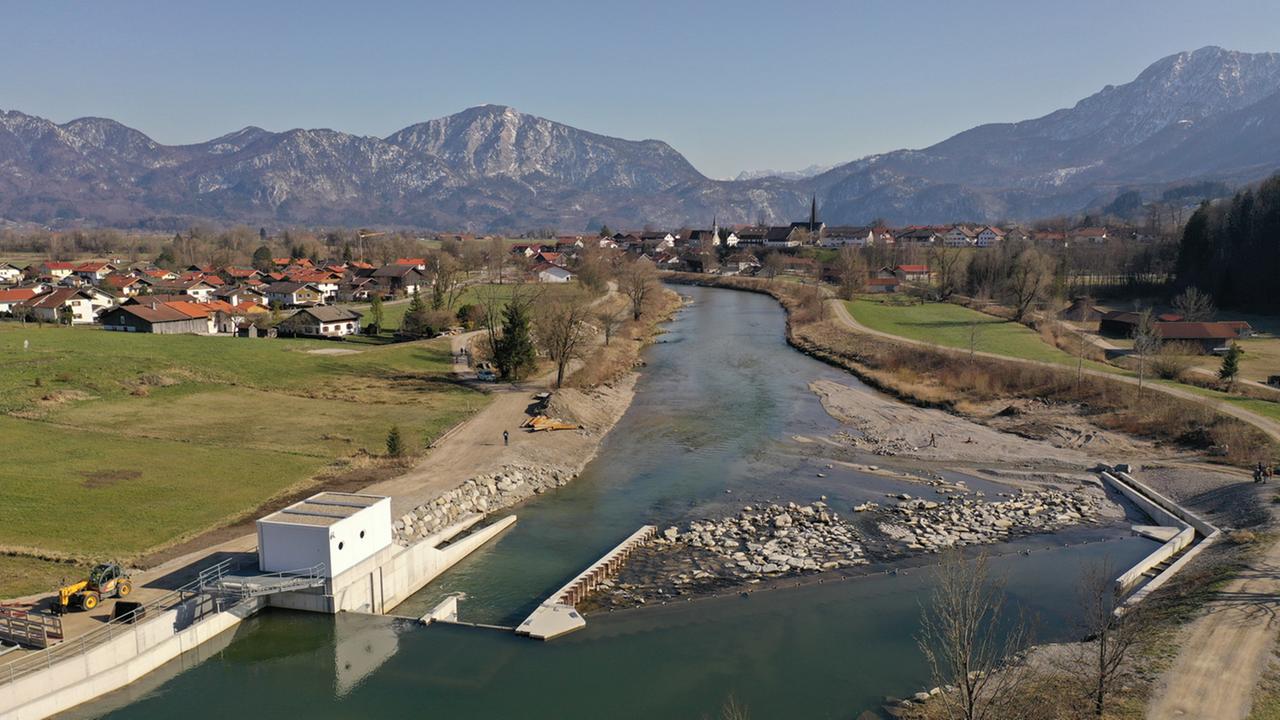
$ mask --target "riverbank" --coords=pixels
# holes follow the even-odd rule
[[[1149,441],[1163,448],[1197,453],[1205,459],[1246,467],[1263,457],[1280,457],[1280,443],[1270,434],[1271,426],[1264,417],[1255,424],[1239,417],[1237,408],[1221,409],[1165,387],[1149,385],[1140,398],[1128,379],[1086,371],[1079,375],[1068,368],[977,353],[971,354],[910,341],[881,333],[863,332],[850,318],[833,316],[827,293],[818,286],[753,278],[709,276],[684,273],[665,273],[664,281],[768,294],[782,304],[788,313],[787,340],[792,346],[814,358],[849,371],[866,384],[913,405],[944,410],[951,414],[985,424],[1003,423],[1000,414],[1011,400],[1033,401],[1053,411],[1047,422],[1066,417],[1091,429]]]
[[[682,304],[678,294],[667,290],[657,295],[640,320],[629,322],[606,344],[598,337],[592,350],[566,378],[565,387],[550,391],[552,373],[512,389],[449,437],[410,473],[369,488],[365,491],[393,497],[394,528],[397,541],[407,545],[471,514],[485,515],[505,510],[540,494],[568,484],[596,457],[601,443],[634,401],[640,354]],[[537,391],[552,392],[544,414],[577,425],[577,429],[535,432],[522,426]]]

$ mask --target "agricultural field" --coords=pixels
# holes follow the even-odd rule
[[[482,295],[493,292],[505,300],[515,293],[517,288],[522,292],[550,293],[565,292],[567,288],[577,288],[575,282],[563,285],[509,283],[499,284],[477,284],[468,286],[459,296],[454,306],[454,310],[470,304],[478,304]],[[388,335],[399,329],[410,304],[408,298],[383,302],[383,331]],[[364,323],[368,322],[367,316],[369,305],[365,303],[344,306],[365,314]],[[429,302],[429,296],[424,296],[424,301]]]
[[[0,434],[8,457],[0,467],[0,549],[82,560],[113,558],[125,561],[244,516],[277,494],[301,490],[349,458],[380,453],[388,428],[395,423],[412,443],[421,446],[488,402],[485,395],[451,382],[448,339],[374,347],[305,340],[249,340],[236,338],[109,333],[98,329],[0,325]],[[0,554],[0,598],[49,589],[45,580],[68,566]]]

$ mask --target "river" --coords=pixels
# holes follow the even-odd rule
[[[69,717],[188,718],[304,713],[311,718],[383,717],[680,718],[715,717],[730,696],[757,718],[851,718],[882,703],[884,695],[913,693],[928,682],[915,642],[921,603],[927,601],[931,570],[920,567],[763,592],[591,615],[586,630],[546,644],[494,630],[438,625],[426,628],[392,618],[345,615],[336,618],[271,610],[247,621],[229,637]],[[769,500],[808,502],[824,494],[833,507],[846,514],[850,505],[901,490],[896,480],[829,467],[812,444],[796,438],[827,436],[839,428],[806,385],[816,378],[856,385],[857,381],[786,346],[782,308],[767,296],[724,290],[681,287],[693,301],[650,349],[634,403],[581,476],[568,486],[514,509],[520,520],[513,528],[394,611],[419,616],[447,593],[463,592],[462,619],[514,626],[547,594],[643,523],[667,526]],[[1124,567],[1155,546],[1115,524],[1018,540],[993,562],[1015,604],[1037,619],[1037,640],[1071,638],[1076,620],[1076,581],[1087,565],[1104,557]],[[967,476],[970,487],[982,489],[982,481]]]

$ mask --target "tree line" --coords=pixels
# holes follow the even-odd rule
[[[1177,283],[1184,287],[1196,287],[1214,297],[1221,306],[1252,311],[1280,311],[1280,224],[1280,174],[1260,183],[1257,189],[1244,189],[1229,200],[1203,203],[1189,219],[1182,235],[1177,265]]]

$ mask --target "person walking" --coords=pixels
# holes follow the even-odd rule
[[[1262,482],[1263,472],[1263,467],[1261,462],[1258,462],[1253,470],[1253,479],[1254,483],[1258,483]]]
[[[502,434],[504,446],[509,446],[509,432],[505,429]]]

